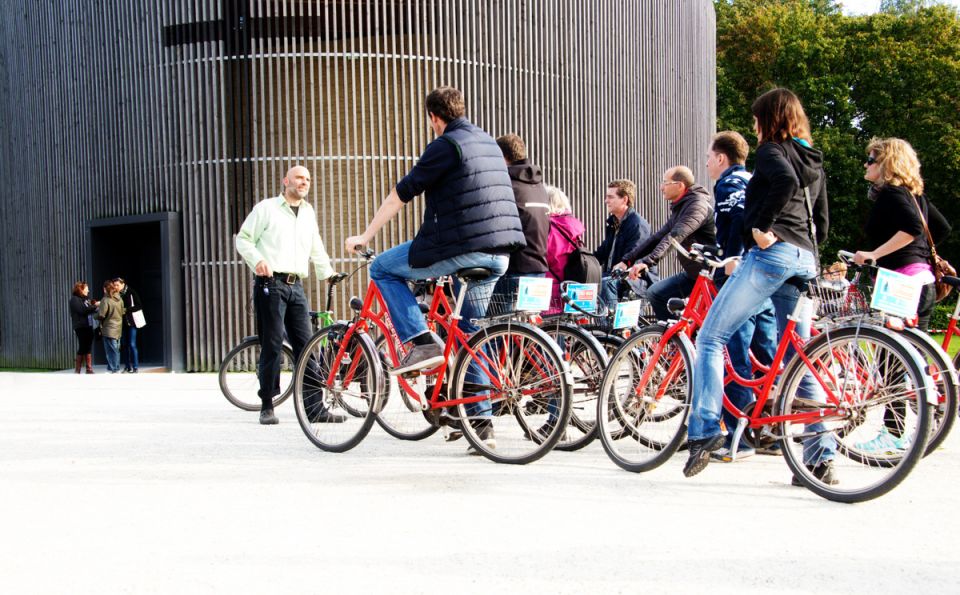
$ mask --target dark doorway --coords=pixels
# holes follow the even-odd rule
[[[88,225],[90,267],[89,276],[92,294],[99,299],[102,294],[102,285],[105,280],[120,277],[137,292],[142,301],[147,325],[137,333],[140,367],[163,367],[169,370],[183,371],[183,315],[182,282],[180,268],[180,241],[179,216],[174,212],[91,221]],[[99,364],[106,363],[102,344],[96,344],[94,354],[95,361]]]

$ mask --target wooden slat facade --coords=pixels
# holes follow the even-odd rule
[[[668,214],[657,185],[664,168],[687,163],[706,186],[705,150],[715,126],[715,17],[710,0],[597,1],[557,0],[336,1],[278,0],[60,0],[48,3],[9,0],[0,14],[0,180],[5,193],[0,209],[3,244],[0,261],[0,367],[68,367],[76,346],[66,307],[70,286],[88,270],[84,227],[90,220],[167,211],[181,213],[187,371],[211,371],[239,338],[253,331],[249,292],[251,276],[234,251],[234,233],[255,201],[279,194],[281,177],[291,164],[305,164],[313,173],[312,200],[329,253],[341,270],[356,261],[344,259],[343,238],[361,230],[389,189],[413,164],[431,138],[422,102],[428,91],[444,83],[464,90],[469,118],[495,136],[513,131],[525,138],[532,160],[542,165],[547,181],[564,189],[588,228],[588,244],[600,243],[605,212],[602,198],[607,181],[625,176],[639,183],[639,211],[657,228]],[[374,243],[379,251],[413,236],[422,211],[416,200]],[[342,297],[361,293],[367,278],[358,276]],[[312,278],[307,285],[317,304],[323,285]]]

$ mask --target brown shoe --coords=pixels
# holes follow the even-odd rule
[[[84,356],[80,355],[76,355],[75,358],[75,368],[74,372],[77,374],[81,374],[81,369],[83,362]]]
[[[86,374],[94,374],[93,366],[92,361],[92,354],[85,354]]]

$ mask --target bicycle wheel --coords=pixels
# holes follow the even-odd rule
[[[260,411],[262,403],[258,394],[259,388],[258,366],[261,349],[258,337],[252,336],[245,338],[229,352],[219,366],[218,379],[221,390],[227,400],[237,407],[246,411]],[[295,362],[291,348],[285,343],[282,349],[279,383],[280,393],[272,399],[274,407],[278,406],[290,396],[293,388],[293,371]]]
[[[349,327],[338,324],[321,329],[309,340],[297,365],[294,386],[294,400],[298,421],[307,438],[320,449],[333,452],[343,452],[356,446],[369,432],[375,420],[385,385],[382,368],[372,341],[365,333],[355,332],[345,344],[344,337]]]
[[[543,330],[521,323],[507,322],[484,327],[470,338],[466,347],[459,350],[450,381],[452,397],[465,399],[478,398],[478,402],[456,405],[464,435],[477,451],[493,461],[511,464],[525,464],[541,458],[557,443],[569,422],[571,394],[571,381],[569,371],[556,344]]]
[[[793,358],[783,373],[774,414],[786,416],[808,412],[819,413],[818,422],[809,424],[787,421],[779,424],[781,450],[793,474],[809,489],[827,499],[840,502],[858,502],[873,499],[891,490],[905,478],[924,452],[929,424],[928,398],[935,397],[935,390],[916,351],[900,337],[881,328],[864,326],[845,326],[825,331],[808,342],[804,349],[818,378],[829,391],[826,399],[800,385],[810,370],[800,357]],[[885,426],[885,413],[889,409],[895,410],[902,440],[877,448],[873,441]],[[823,461],[832,461],[834,484],[823,481],[816,470]],[[815,378],[813,391],[823,392]]]
[[[597,414],[599,437],[608,456],[620,467],[631,472],[644,472],[658,467],[669,459],[685,438],[685,422],[689,409],[692,371],[694,359],[694,347],[683,332],[673,336],[667,342],[663,341],[666,326],[657,324],[645,327],[626,340],[611,359],[601,385]],[[657,358],[655,350],[662,345],[662,351]]]
[[[596,438],[596,403],[603,374],[609,361],[606,351],[592,334],[575,325],[555,323],[542,327],[561,349],[564,360],[568,363],[573,380],[570,422],[554,448],[563,451],[573,451],[581,449]],[[531,434],[534,438],[542,434],[537,427],[538,433]]]
[[[901,336],[909,342],[919,353],[928,373],[933,381],[937,396],[937,404],[930,406],[931,414],[930,431],[924,456],[928,455],[938,448],[949,434],[955,422],[958,398],[957,373],[954,364],[940,346],[925,332],[909,328],[904,330]],[[888,415],[888,432],[896,438],[897,432],[895,415]]]
[[[399,439],[412,441],[425,439],[438,431],[440,427],[430,422],[424,414],[420,404],[434,391],[435,376],[420,375],[414,378],[407,378],[392,376],[385,377],[385,389],[377,422],[387,433]],[[390,361],[391,357],[386,347],[386,340],[382,335],[376,339],[376,347],[381,360],[385,364]]]

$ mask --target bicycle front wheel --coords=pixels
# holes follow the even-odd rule
[[[570,421],[560,439],[554,448],[563,451],[573,451],[582,449],[596,438],[596,424],[597,398],[604,372],[609,361],[606,350],[591,333],[577,326],[566,324],[550,324],[542,327],[559,346],[564,359],[568,363],[573,381]]]
[[[556,343],[540,329],[521,323],[507,322],[483,328],[472,336],[465,347],[460,349],[450,381],[452,399],[473,399],[477,401],[456,405],[464,436],[479,453],[496,462],[512,464],[525,464],[541,458],[554,447],[565,430],[570,417],[571,383],[569,371]]]
[[[599,435],[605,451],[615,464],[630,472],[645,472],[660,466],[670,458],[685,438],[685,423],[689,408],[694,349],[686,335],[679,333],[664,341],[665,325],[646,326],[626,340],[611,359],[601,385],[597,416]]]
[[[931,420],[929,434],[924,456],[929,455],[941,445],[949,434],[956,419],[958,397],[957,374],[954,364],[940,346],[926,333],[921,330],[906,328],[901,336],[917,350],[935,386],[937,397],[936,405],[931,405]],[[895,411],[886,415],[888,432],[896,437],[897,431],[896,422],[897,416]]]
[[[883,495],[902,482],[923,454],[930,420],[927,400],[935,398],[936,389],[924,371],[920,356],[902,338],[878,327],[851,326],[829,329],[814,338],[803,348],[815,374],[800,357],[794,357],[783,373],[775,409],[777,416],[816,415],[814,422],[787,421],[779,424],[782,452],[793,474],[809,489],[827,499],[840,502],[861,502]],[[884,440],[887,414],[895,411],[899,439]],[[826,466],[833,468],[825,475]]]
[[[223,394],[230,403],[246,411],[260,411],[262,403],[259,394],[259,361],[261,349],[258,337],[251,336],[244,339],[228,353],[220,365],[218,373],[219,384]],[[274,408],[285,401],[291,394],[293,387],[293,371],[295,362],[291,348],[283,343],[278,390],[281,392],[272,399]]]
[[[429,396],[434,389],[436,376],[419,375],[414,378],[391,376],[385,377],[385,389],[376,422],[390,435],[401,440],[414,441],[425,439],[438,431],[440,427],[428,421],[421,404],[429,400]],[[385,366],[392,359],[386,344],[386,338],[382,335],[376,339],[377,352]]]
[[[372,341],[366,333],[354,332],[345,340],[349,327],[338,324],[321,329],[309,340],[297,365],[294,386],[294,400],[298,421],[307,438],[320,449],[333,452],[344,452],[354,447],[369,433],[377,414],[385,384],[382,368]]]

